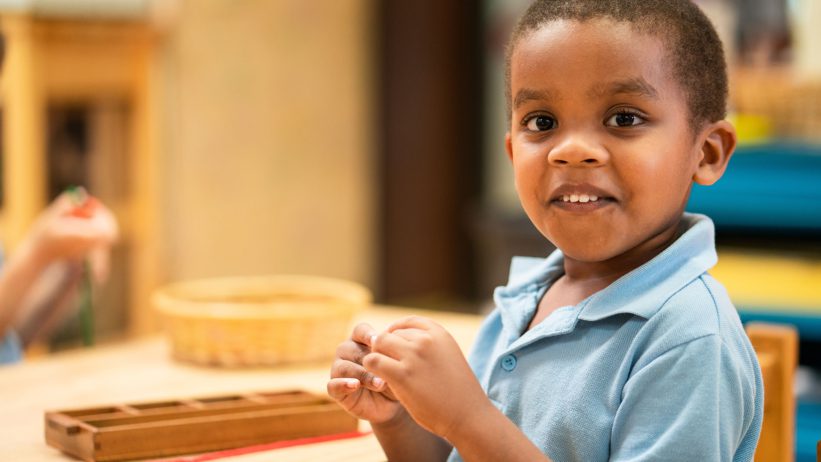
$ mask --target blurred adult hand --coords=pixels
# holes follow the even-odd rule
[[[38,215],[25,237],[0,269],[0,340],[10,327],[17,331],[24,347],[35,339],[48,336],[70,309],[69,301],[77,291],[84,269],[83,261],[87,261],[93,280],[98,283],[105,281],[108,277],[111,246],[117,241],[119,233],[117,222],[110,210],[97,199],[78,188],[71,192],[63,193]],[[62,274],[55,278],[53,269]]]
[[[83,189],[76,192],[66,192],[57,197],[36,219],[20,246],[19,253],[28,255],[41,267],[56,261],[79,261],[87,257],[95,280],[100,283],[108,277],[110,248],[117,240],[119,233],[117,222],[110,210],[96,198],[86,194]]]

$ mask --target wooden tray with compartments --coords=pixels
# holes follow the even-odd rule
[[[221,450],[294,439],[353,432],[357,430],[357,421],[329,398],[301,391],[253,393],[238,395],[119,405],[62,411],[47,412],[45,416],[45,436],[47,444],[86,461],[114,461],[145,458],[153,458]]]

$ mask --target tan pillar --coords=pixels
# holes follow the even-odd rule
[[[7,251],[12,250],[22,238],[36,215],[47,204],[46,185],[45,139],[43,135],[46,131],[43,99],[40,89],[38,69],[38,46],[32,33],[33,25],[30,17],[17,15],[2,16],[2,26],[6,41],[6,57],[3,69],[3,190],[4,199],[3,210],[4,221],[2,230],[4,243]],[[13,92],[6,89],[15,88]]]

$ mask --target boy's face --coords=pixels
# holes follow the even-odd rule
[[[654,37],[637,33],[627,24],[604,20],[590,20],[585,22],[569,21],[551,22],[521,39],[511,58],[512,117],[506,145],[513,164],[517,191],[524,209],[537,228],[569,258],[587,262],[601,262],[638,252],[660,236],[673,236],[686,203],[700,155],[698,136],[690,129],[686,97],[671,73],[662,43]]]

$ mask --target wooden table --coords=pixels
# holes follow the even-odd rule
[[[113,345],[63,353],[0,368],[0,454],[3,460],[26,461],[64,461],[73,459],[46,445],[44,438],[44,413],[48,410],[60,410],[114,404],[157,401],[258,391],[301,389],[324,394],[329,374],[329,363],[276,368],[230,369],[207,368],[180,363],[171,359],[164,337],[156,336]],[[229,458],[232,462],[271,461],[350,461],[363,462],[385,460],[384,455],[374,437],[370,436],[256,453]],[[481,320],[481,316],[384,307],[375,307],[361,313],[354,322],[367,321],[380,330],[396,319],[413,313],[430,317],[447,327],[465,351],[469,348]]]

